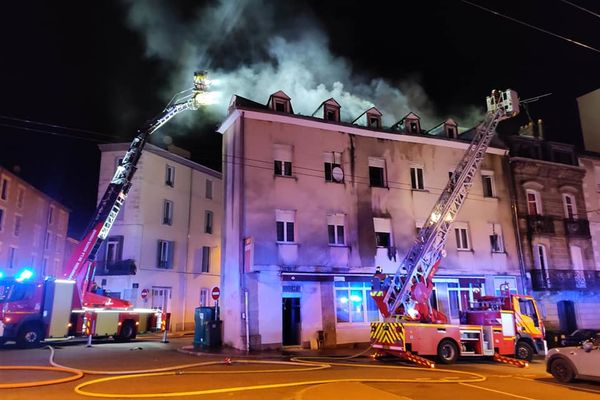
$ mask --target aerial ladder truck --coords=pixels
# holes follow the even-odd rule
[[[434,206],[427,220],[393,276],[376,274],[371,295],[376,303],[383,318],[383,322],[372,322],[370,331],[371,345],[377,350],[379,355],[390,354],[431,367],[435,364],[422,356],[437,356],[440,362],[448,364],[455,362],[459,356],[487,356],[499,361],[522,366],[526,363],[506,356],[515,356],[520,359],[530,361],[534,352],[543,353],[545,348],[543,323],[535,300],[529,296],[510,294],[510,289],[507,285],[503,287],[501,296],[476,296],[472,305],[465,312],[465,324],[450,324],[447,316],[430,305],[430,297],[434,288],[433,279],[445,254],[444,248],[452,224],[465,201],[499,122],[519,113],[519,100],[516,92],[510,89],[505,91],[494,90],[486,99],[487,111],[484,121],[475,128],[475,135]]]
[[[195,72],[193,87],[176,94],[162,112],[140,129],[118,167],[96,209],[83,238],[71,254],[61,278],[47,278],[42,281],[29,281],[27,276],[0,280],[0,342],[14,340],[19,347],[33,347],[46,338],[59,338],[73,335],[98,336],[112,336],[120,341],[135,338],[136,333],[148,330],[150,317],[156,314],[156,310],[134,308],[130,302],[96,293],[92,287],[95,265],[95,257],[102,243],[106,239],[129,192],[144,146],[151,135],[179,113],[188,110],[197,110],[204,102],[207,89],[206,71]]]

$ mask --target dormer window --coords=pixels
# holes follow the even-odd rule
[[[278,91],[270,96],[268,104],[269,108],[277,112],[288,113],[293,113],[291,105],[291,101],[290,97],[286,95],[283,91]]]
[[[274,101],[275,111],[282,112],[286,112],[286,104],[284,101],[277,99],[275,100]]]
[[[409,124],[409,132],[412,133],[418,133],[418,122],[416,121],[410,121]]]
[[[335,121],[335,122],[339,121],[339,110],[336,109],[331,107],[325,107],[325,119],[329,121]]]
[[[458,138],[458,124],[452,119],[450,118],[445,121],[444,122],[444,128],[446,135],[447,138],[456,139]]]
[[[369,127],[376,128],[380,128],[381,123],[380,121],[380,117],[371,115],[373,116],[369,116],[368,121]]]

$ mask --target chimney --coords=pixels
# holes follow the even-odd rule
[[[543,131],[543,123],[542,119],[538,119],[537,123],[538,127],[537,131],[537,135],[539,139],[543,139],[544,138]]]

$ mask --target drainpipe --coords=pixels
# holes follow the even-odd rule
[[[529,295],[529,288],[527,284],[525,264],[519,225],[517,203],[515,183],[512,174],[509,156],[507,156],[504,161],[508,183],[509,195],[513,220],[513,227],[517,243],[517,247],[519,262],[519,267],[521,278],[521,284],[525,295]]]
[[[240,249],[241,251],[240,276],[240,281],[242,292],[244,295],[244,312],[245,318],[243,322],[244,323],[245,337],[246,341],[245,346],[247,352],[250,352],[250,340],[249,305],[249,296],[246,279],[246,273],[244,269],[245,245],[244,239],[246,230],[245,209],[244,170],[245,154],[244,146],[245,136],[245,114],[242,110],[240,121],[240,152],[241,156],[240,163],[240,227],[240,234],[239,241],[242,245]],[[235,164],[235,158],[232,162]]]
[[[186,242],[186,258],[184,280],[185,295],[183,297],[182,320],[182,330],[186,331],[185,330],[185,319],[186,309],[188,290],[188,281],[187,276],[190,271],[189,264],[190,256],[189,251],[190,245],[191,225],[192,205],[192,201],[194,172],[193,168],[190,168],[190,181],[189,188],[188,211],[187,235]],[[193,260],[193,256],[191,259]]]

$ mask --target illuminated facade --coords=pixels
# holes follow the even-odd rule
[[[596,267],[585,195],[587,185],[586,169],[580,165],[573,146],[544,140],[540,137],[527,135],[509,137],[511,171],[513,177],[520,241],[528,279],[534,295],[543,309],[547,329],[571,332],[578,327],[594,327],[600,324],[600,317],[596,311],[600,302],[595,294],[600,287],[600,272]]]
[[[189,160],[185,152],[173,147],[168,151],[146,143],[128,196],[107,239],[103,243],[97,254],[96,283],[114,295],[132,302],[136,307],[159,308],[171,313],[171,326],[173,330],[194,329],[194,308],[201,306],[213,306],[210,296],[211,288],[219,285],[222,206],[222,191],[221,174]],[[114,173],[116,167],[128,148],[128,143],[99,145],[102,153],[99,182],[99,195],[103,193]]]
[[[32,270],[37,277],[50,276],[61,276],[65,259],[65,247],[69,216],[69,210],[63,205],[38,190],[18,176],[5,169],[0,168],[0,271],[6,276],[11,276],[26,267]]]
[[[390,128],[382,128],[380,112],[374,107],[364,112],[350,124],[340,121],[340,105],[333,99],[325,100],[312,116],[294,115],[289,96],[277,91],[265,105],[237,96],[232,101],[228,115],[219,130],[223,135],[225,208],[223,230],[222,296],[225,343],[242,349],[249,343],[253,349],[309,344],[321,340],[325,346],[369,341],[369,321],[378,318],[378,312],[369,295],[371,278],[377,265],[391,275],[415,239],[417,232],[466,149],[471,132],[459,132],[457,123],[450,119],[429,131],[422,130],[420,117],[412,112]],[[522,291],[521,278],[509,191],[506,181],[506,149],[493,142],[446,246],[447,254],[436,277],[435,306],[456,322],[476,291],[486,294],[498,293],[501,284],[508,283],[513,292]]]

